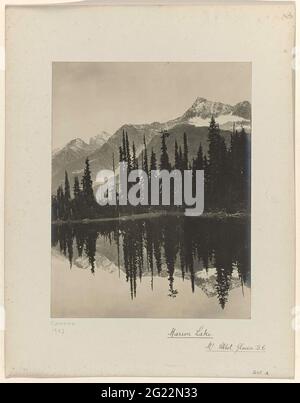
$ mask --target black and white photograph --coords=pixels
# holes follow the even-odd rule
[[[56,318],[172,318],[251,319],[251,83],[252,63],[222,62],[175,63],[93,62],[53,62],[52,67],[52,240],[51,297],[51,317]]]

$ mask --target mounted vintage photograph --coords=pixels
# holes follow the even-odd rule
[[[251,108],[252,64],[245,62],[53,62],[52,67],[52,222],[51,318],[172,318],[251,319]]]

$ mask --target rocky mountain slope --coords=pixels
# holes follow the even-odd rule
[[[81,176],[84,168],[85,159],[89,156],[90,164],[94,179],[97,173],[101,169],[112,169],[113,165],[113,156],[117,165],[119,158],[119,147],[122,142],[122,135],[123,131],[127,132],[130,143],[134,142],[139,155],[143,147],[143,138],[145,137],[149,150],[153,149],[159,157],[160,151],[160,132],[163,130],[168,130],[170,134],[167,140],[171,162],[173,159],[173,151],[175,139],[181,144],[184,131],[188,137],[190,156],[194,157],[201,141],[204,152],[206,153],[208,145],[207,141],[208,127],[212,115],[215,117],[225,138],[227,145],[230,138],[230,133],[234,127],[238,130],[243,126],[249,133],[251,130],[251,104],[247,101],[241,102],[233,106],[217,102],[213,102],[204,98],[198,97],[189,109],[184,112],[182,116],[164,123],[156,122],[149,124],[139,124],[141,125],[128,124],[121,126],[111,137],[108,133],[103,132],[90,140],[89,145],[80,139],[73,140],[62,149],[54,152],[52,159],[53,172],[52,177],[52,187],[54,194],[57,188],[64,180],[65,171],[67,171],[71,180],[71,184],[76,175]]]

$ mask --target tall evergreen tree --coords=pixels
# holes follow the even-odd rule
[[[58,213],[58,208],[57,197],[53,195],[52,194],[51,201],[51,207],[52,211],[51,218],[52,216],[52,221],[56,221],[59,218]]]
[[[89,206],[93,205],[94,201],[95,201],[94,197],[93,188],[93,183],[92,183],[90,167],[89,163],[89,159],[87,158],[85,162],[85,166],[84,173],[82,180],[82,188],[83,196],[85,201]]]
[[[175,155],[174,159],[175,163],[175,169],[180,169],[180,159],[178,145],[177,140],[175,140]]]
[[[80,186],[79,179],[77,175],[74,180],[74,185],[73,189],[74,197],[75,199],[79,199],[81,191]]]
[[[57,190],[57,202],[58,218],[62,220],[66,219],[65,218],[65,202],[64,193],[62,185],[60,185]]]
[[[250,205],[250,163],[251,151],[250,142],[247,134],[244,129],[239,132],[234,127],[231,137],[230,148],[228,154],[228,184],[230,191],[227,195],[231,197],[228,200],[228,206],[230,203],[232,210],[249,209]]]
[[[71,199],[70,188],[70,185],[67,171],[65,171],[65,199],[68,203]]]
[[[213,207],[215,207],[218,205],[220,197],[220,187],[219,189],[220,181],[220,148],[221,138],[218,125],[215,120],[214,116],[212,116],[209,128],[208,140],[209,144],[208,153],[208,158],[209,164],[207,172],[208,187],[208,191],[207,198],[209,200],[209,204]]]
[[[152,148],[151,153],[150,169],[151,170],[157,170],[157,161],[155,152],[154,152]]]
[[[241,202],[244,207],[248,209],[250,206],[250,194],[251,180],[250,176],[251,162],[251,149],[249,139],[247,133],[243,127],[240,134],[240,142],[239,147],[240,145],[241,163]]]
[[[67,171],[65,171],[65,178],[64,191],[64,195],[65,213],[65,219],[67,219],[71,218],[71,200],[70,185]]]
[[[186,170],[188,169],[188,161],[189,163],[188,154],[188,149],[187,136],[185,132],[184,134],[184,140],[183,157],[183,169]]]
[[[197,153],[197,157],[195,161],[196,165],[196,169],[199,170],[203,170],[204,161],[203,160],[203,152],[201,142]]]
[[[170,136],[169,135],[168,133],[164,132],[162,132],[161,137],[161,147],[160,166],[160,170],[166,170],[170,171],[171,170],[171,166],[169,160],[168,152],[166,142],[166,137]]]
[[[209,127],[208,141],[209,141],[208,157],[210,165],[215,165],[217,162],[217,153],[219,141],[219,136],[220,136],[219,132],[219,128],[215,120],[214,116],[212,116],[211,121]]]
[[[232,168],[234,164],[232,157],[235,152],[232,147],[234,141],[232,136],[232,142],[229,153],[227,150],[224,137],[220,133],[219,125],[215,121],[214,117],[212,117],[209,129],[209,134],[208,138],[209,144],[208,154],[209,158],[208,163],[208,168],[206,171],[206,192],[210,207],[222,209],[226,208],[230,205],[229,198],[231,191],[231,185],[235,180],[232,174]]]
[[[196,158],[192,160],[192,164],[193,180],[193,195],[197,194],[196,193],[196,171],[199,170],[203,170],[204,168],[203,156],[203,152],[201,143],[200,143]]]
[[[153,149],[153,147],[151,151],[150,164],[150,171],[156,171],[157,169],[157,162],[156,155]],[[152,189],[151,188],[151,181],[152,177],[153,176],[149,175],[149,198],[151,201],[151,193]]]
[[[143,169],[148,175],[148,160],[147,149],[145,137],[144,135],[144,154],[143,165]]]
[[[125,132],[123,128],[122,137],[122,159],[123,157],[122,161],[127,161],[126,143]]]
[[[183,157],[182,148],[180,145],[179,150],[179,163],[178,165],[180,170],[182,171],[184,169],[183,166]]]
[[[119,162],[123,162],[124,160],[123,148],[120,146],[119,149]]]
[[[82,210],[81,201],[81,192],[79,180],[77,175],[74,180],[74,184],[73,189],[74,199],[72,200],[73,212],[75,218],[80,218],[81,216],[81,208]]]
[[[127,132],[126,133],[125,137],[126,147],[126,160],[128,164],[128,170],[130,171],[132,166],[131,165],[131,156],[130,149],[129,140]]]
[[[208,162],[207,157],[208,156],[204,155],[203,160],[203,167],[204,171],[206,171],[208,167]]]
[[[138,162],[136,154],[136,149],[135,144],[133,141],[132,148],[132,167],[134,170],[138,169]]]

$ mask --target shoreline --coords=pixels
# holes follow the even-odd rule
[[[59,225],[82,224],[89,224],[106,222],[123,221],[128,221],[146,219],[152,219],[164,217],[179,217],[177,218],[185,217],[188,219],[204,219],[227,220],[233,220],[241,219],[245,220],[251,218],[251,214],[243,212],[232,213],[218,212],[211,212],[205,213],[198,217],[186,217],[183,212],[164,212],[163,211],[159,212],[143,213],[138,214],[128,215],[113,217],[106,217],[86,219],[72,220],[62,221],[64,220],[52,221],[51,224],[54,225]]]

